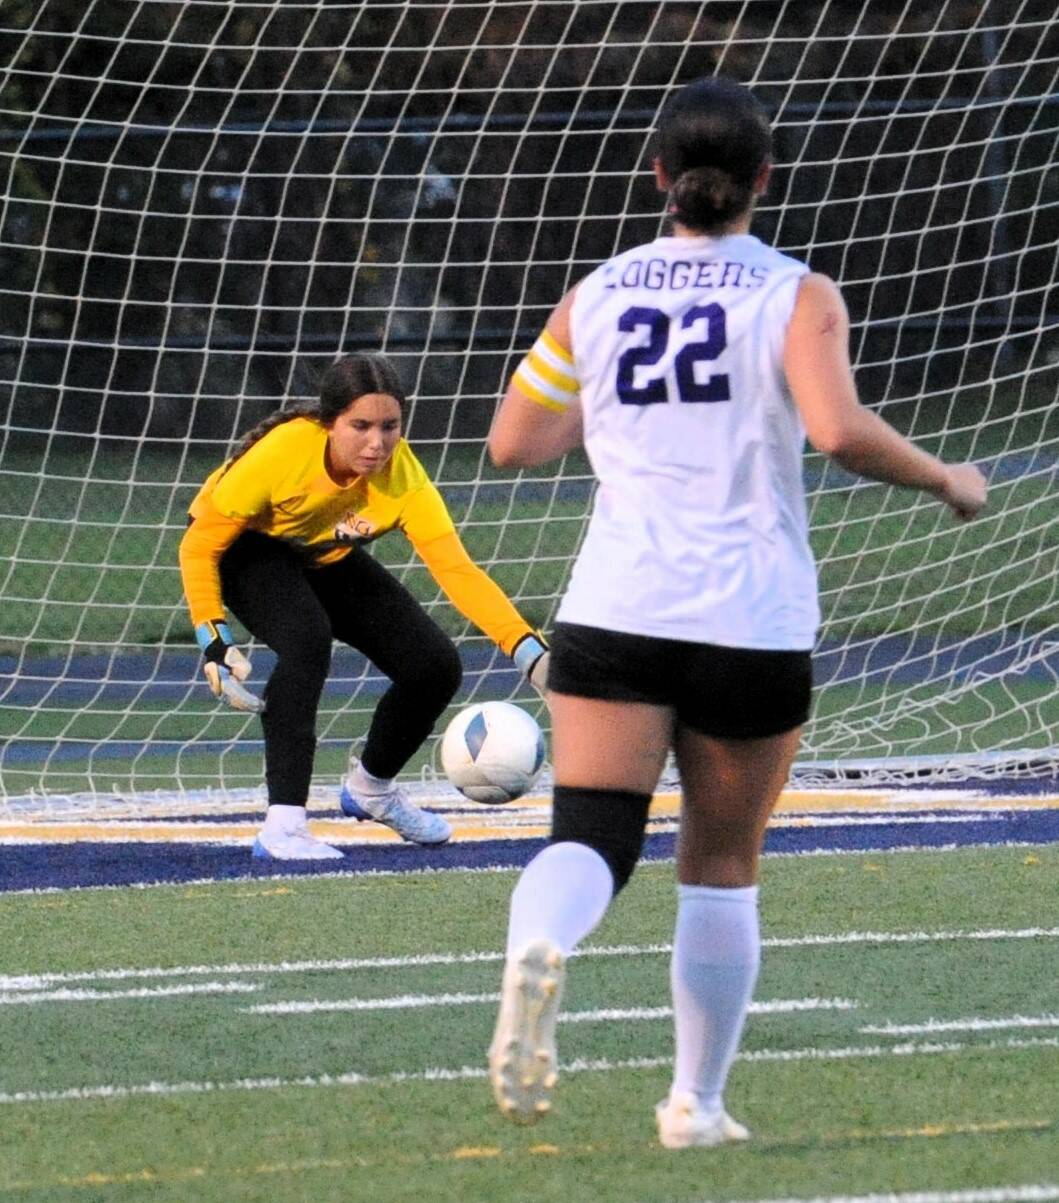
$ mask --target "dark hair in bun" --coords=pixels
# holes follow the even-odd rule
[[[771,157],[771,130],[767,112],[747,88],[724,77],[710,77],[687,84],[663,108],[657,132],[657,156],[670,182],[670,215],[681,224],[707,234],[721,228],[750,208],[754,195],[753,184],[762,166]]]

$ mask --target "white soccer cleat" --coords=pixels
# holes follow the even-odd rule
[[[260,859],[287,860],[319,860],[344,859],[344,854],[338,849],[311,835],[306,826],[289,832],[278,831],[268,832],[263,829],[255,840],[252,851],[253,857]]]
[[[690,1092],[681,1092],[662,1100],[656,1107],[655,1112],[660,1142],[665,1148],[676,1149],[695,1147],[715,1147],[726,1143],[747,1141],[750,1136],[749,1129],[733,1120],[725,1111],[707,1112],[700,1108],[698,1096]]]
[[[340,794],[340,804],[343,814],[361,821],[376,821],[391,828],[406,841],[427,846],[444,844],[450,839],[452,832],[451,826],[442,816],[428,812],[414,805],[400,786],[395,785],[386,793],[375,795],[356,788],[352,770],[345,779]]]
[[[531,943],[505,967],[498,1020],[489,1053],[489,1072],[495,1099],[502,1113],[517,1123],[533,1123],[551,1110],[551,1094],[558,1080],[555,1028],[564,981],[565,965],[563,954],[550,940],[538,940]]]

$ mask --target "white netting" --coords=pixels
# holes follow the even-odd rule
[[[776,114],[778,171],[756,232],[840,280],[851,307],[861,395],[914,437],[950,458],[972,456],[989,467],[993,490],[989,516],[958,530],[933,502],[849,479],[813,456],[806,463],[824,603],[816,715],[805,739],[805,772],[956,773],[980,765],[1035,771],[1054,766],[1058,655],[1054,641],[1057,582],[1056,420],[1059,24],[1053,0],[846,3],[838,0],[345,4],[132,0],[11,0],[0,18],[7,72],[0,101],[3,446],[0,453],[2,796],[243,790],[261,780],[257,721],[216,709],[201,683],[176,567],[176,549],[195,487],[241,432],[285,399],[312,395],[319,371],[341,351],[378,346],[393,356],[415,397],[410,436],[452,505],[469,545],[532,620],[547,629],[584,521],[592,484],[582,458],[515,478],[488,467],[482,440],[505,380],[566,287],[600,260],[659,232],[661,203],[648,168],[648,135],[660,104],[677,84],[716,69],[751,83]],[[541,713],[505,661],[445,604],[398,534],[376,546],[459,641],[469,673],[461,697],[513,695]],[[384,684],[370,664],[338,653],[320,719],[319,784],[336,776]]]

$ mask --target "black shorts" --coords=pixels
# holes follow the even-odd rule
[[[673,709],[679,722],[703,734],[723,738],[759,738],[781,734],[802,725],[809,717],[812,677],[810,652],[733,648],[622,633],[576,624],[558,623],[552,635],[547,688],[558,693],[596,699],[647,703]]]

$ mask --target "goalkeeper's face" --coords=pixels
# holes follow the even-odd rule
[[[401,436],[402,411],[398,400],[389,394],[373,393],[358,397],[337,417],[329,430],[329,457],[331,470],[339,477],[370,476],[382,471],[388,463]]]

